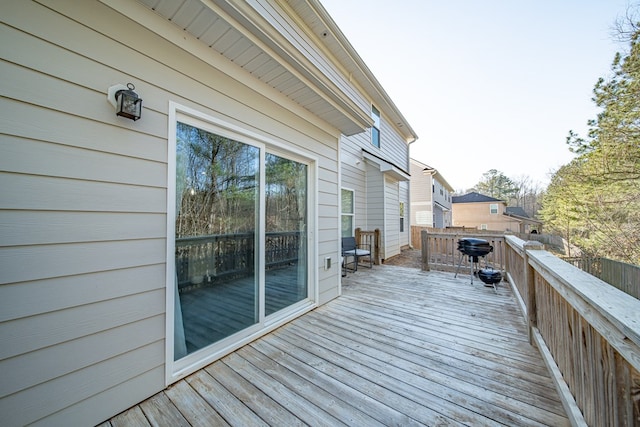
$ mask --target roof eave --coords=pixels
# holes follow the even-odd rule
[[[351,64],[343,64],[351,73],[350,77],[355,79],[369,94],[377,107],[381,108],[392,120],[394,126],[403,137],[407,144],[415,142],[418,138],[416,133],[382,86],[331,17],[319,0],[306,0],[309,6],[322,21],[337,42],[336,47],[346,53],[351,60]],[[327,46],[331,50],[335,50],[334,46]]]

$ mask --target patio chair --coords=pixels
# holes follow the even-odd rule
[[[344,258],[344,268],[347,269],[349,264],[353,264],[354,266],[352,270],[356,272],[361,258],[368,258],[369,262],[369,265],[363,264],[364,267],[372,268],[372,258],[370,245],[360,245],[356,244],[355,237],[342,237],[342,255]],[[351,263],[348,261],[350,257],[353,257],[353,262]]]

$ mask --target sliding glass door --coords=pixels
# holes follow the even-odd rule
[[[176,250],[176,285],[178,293],[176,304],[176,319],[181,322],[176,329],[175,340],[182,348],[176,347],[175,359],[216,342],[258,322],[258,277],[256,273],[256,240],[259,200],[259,177],[260,149],[183,123],[178,123],[176,146],[176,217],[175,228]]]
[[[266,216],[265,262],[266,266],[265,283],[265,313],[269,315],[308,297],[307,270],[307,165],[268,153],[265,160],[266,176],[265,198]]]
[[[187,121],[176,124],[175,179],[175,255],[174,306],[174,361],[224,340],[226,345],[249,328],[255,331],[270,315],[286,313],[286,309],[309,298],[308,235],[308,165],[271,150],[266,144],[242,142],[234,138],[218,134],[212,128]]]

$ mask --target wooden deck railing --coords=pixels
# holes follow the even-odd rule
[[[254,259],[255,243],[255,237],[253,233],[241,233],[237,234],[209,235],[176,239],[176,269],[179,289],[212,282],[220,278],[243,277],[254,271],[255,265]],[[300,232],[278,232],[266,233],[265,248],[265,263],[267,268],[273,268],[297,261],[300,244]]]
[[[532,341],[538,346],[543,354],[548,353],[550,366],[558,370],[560,386],[564,384],[575,402],[575,408],[569,402],[566,409],[581,412],[586,423],[591,426],[636,426],[640,424],[640,301],[615,288],[543,250],[542,245],[532,245],[514,237],[507,236],[507,250],[511,252],[508,276],[518,293],[526,288],[523,309],[530,327]],[[511,275],[511,270],[524,271],[523,275]]]
[[[597,277],[615,287],[636,298],[640,299],[640,267],[638,266],[622,262],[601,257],[562,257],[563,260]]]
[[[545,250],[540,242],[526,242],[514,236],[505,236],[501,247],[506,277],[513,290],[529,328],[530,341],[539,348],[555,381],[573,425],[606,426],[640,426],[640,301],[558,258]],[[459,236],[444,236],[422,232],[424,268],[451,269],[452,244]]]
[[[471,236],[463,233],[430,233],[423,229],[421,242],[422,252],[422,270],[455,271],[461,261],[461,270],[468,271],[469,267],[469,257],[465,256],[461,257],[460,253],[457,249],[457,243],[460,238]],[[487,256],[480,259],[480,265],[484,266],[485,262],[490,266],[501,271],[505,271],[505,241],[503,235],[474,233],[472,237],[487,240],[494,249]]]
[[[366,245],[371,248],[373,256],[373,262],[376,266],[381,264],[381,233],[379,229],[376,229],[372,231],[366,231],[356,227],[355,231],[355,235],[356,243],[362,247]]]

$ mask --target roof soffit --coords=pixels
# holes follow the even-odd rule
[[[365,91],[372,101],[381,111],[385,115],[390,118],[390,122],[408,143],[415,141],[418,137],[407,121],[368,67],[330,16],[318,0],[276,0],[290,5],[302,16],[315,16],[306,23],[317,35],[327,35],[321,38],[329,50],[340,62],[350,77],[357,82],[361,89]]]
[[[138,0],[138,2],[174,24],[183,31],[188,33],[201,43],[227,58],[258,79],[277,90],[303,107],[330,123],[346,135],[358,134],[371,126],[371,119],[368,112],[363,110],[326,76],[324,71],[308,60],[304,54],[304,49],[289,42],[262,14],[266,13],[260,2],[255,0],[247,2],[232,0],[185,0],[181,3],[170,0]],[[120,10],[126,7],[122,0],[100,0]]]

